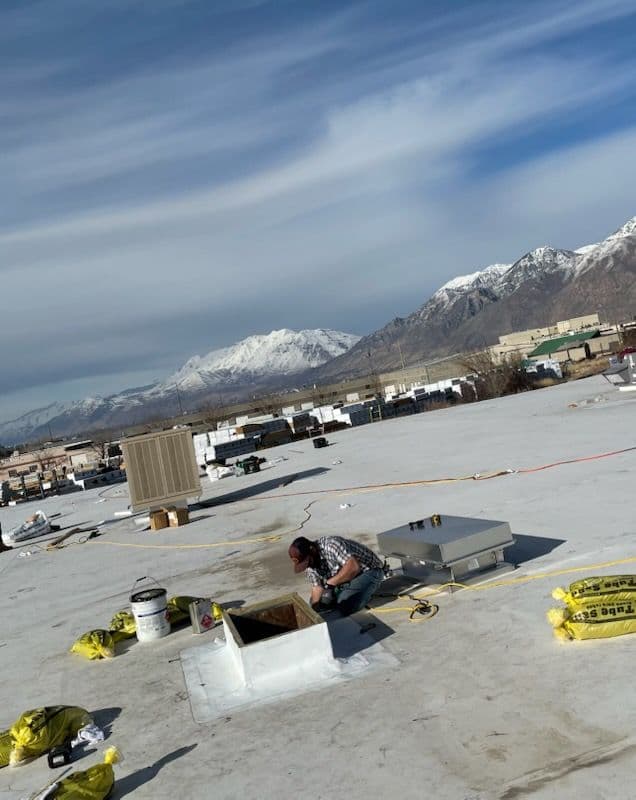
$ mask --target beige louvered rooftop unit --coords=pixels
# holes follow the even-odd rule
[[[178,504],[188,499],[200,496],[202,490],[190,429],[156,432],[124,439],[121,443],[124,455],[128,480],[131,505],[133,511],[145,509],[153,510],[171,504]]]

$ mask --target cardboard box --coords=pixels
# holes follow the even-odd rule
[[[189,513],[187,508],[177,508],[173,507],[167,510],[168,523],[170,527],[178,527],[187,524],[189,521]]]
[[[152,531],[157,531],[168,527],[169,523],[168,514],[163,510],[156,511],[152,511],[150,514],[150,527]]]

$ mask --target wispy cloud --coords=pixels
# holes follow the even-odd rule
[[[7,303],[5,344],[26,349],[27,361],[35,370],[45,362],[35,343],[19,333],[26,305],[34,318],[55,317],[61,341],[55,361],[62,381],[73,363],[112,373],[118,358],[126,371],[137,357],[172,369],[180,358],[274,326],[331,325],[363,333],[394,315],[413,310],[441,282],[486,263],[517,257],[524,246],[563,232],[584,242],[599,235],[611,208],[615,225],[634,212],[627,189],[636,172],[626,157],[633,135],[628,114],[585,136],[586,121],[614,104],[628,108],[636,93],[631,69],[616,69],[617,59],[631,59],[605,37],[605,46],[588,46],[599,26],[633,24],[632,2],[602,2],[519,4],[503,20],[495,3],[455,14],[403,16],[382,4],[345,7],[335,15],[285,21],[237,35],[225,30],[222,45],[152,65],[140,58],[128,72],[100,73],[94,84],[73,80],[72,53],[58,61],[49,53],[33,66],[50,83],[45,94],[10,82],[9,103],[0,105],[2,164],[7,178],[0,201],[6,211],[0,231],[1,271]],[[617,172],[621,175],[605,190],[605,214],[595,214],[600,180]],[[497,164],[497,148],[516,148],[519,152],[502,167]],[[47,25],[43,7],[18,25]],[[114,320],[129,332],[126,342],[113,333]],[[13,388],[25,380],[23,367],[13,371]],[[171,326],[156,327],[160,315],[171,315]],[[171,14],[169,2],[155,12]],[[263,3],[253,13],[274,9]],[[582,120],[573,134],[572,119]]]

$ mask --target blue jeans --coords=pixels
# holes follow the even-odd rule
[[[385,577],[383,570],[378,568],[364,571],[348,582],[337,587],[336,598],[337,607],[343,615],[349,615],[354,613],[365,607],[368,602]]]

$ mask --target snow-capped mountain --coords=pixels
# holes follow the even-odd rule
[[[488,306],[513,294],[521,287],[537,280],[543,280],[551,275],[557,276],[564,280],[572,274],[579,257],[574,252],[543,246],[531,251],[512,264],[494,264],[473,273],[453,279],[441,286],[421,308],[407,319],[411,328],[416,321],[419,326],[426,324],[436,327],[442,324],[447,336],[449,330],[454,330],[465,320],[476,317]]]
[[[470,274],[454,278],[444,284],[437,291],[434,296],[447,292],[460,291],[476,287],[492,287],[510,268],[512,264],[493,264]]]
[[[55,402],[45,407],[36,409],[22,415],[17,418],[0,423],[0,443],[16,443],[28,438],[33,430],[38,429],[46,431],[50,421],[67,411],[71,404]]]
[[[636,242],[636,217],[633,217],[624,225],[592,249],[583,253],[576,265],[576,272],[579,277],[601,265],[607,270],[615,268],[617,264],[621,264],[629,260],[633,253],[633,249]]]
[[[365,337],[347,353],[316,370],[313,380],[334,380],[368,371],[368,354],[372,353],[376,370],[396,369],[403,357],[411,363],[479,348],[494,343],[499,335],[516,330],[545,325],[553,321],[596,311],[618,319],[632,317],[636,304],[636,281],[632,273],[636,268],[636,217],[634,217],[600,243],[583,246],[574,251],[542,246],[525,254],[511,265],[496,264],[446,282],[417,310],[405,318],[397,318],[381,329]]]
[[[241,390],[261,391],[288,386],[291,375],[298,382],[320,382],[368,373],[370,352],[376,370],[396,369],[404,359],[411,363],[479,348],[492,343],[501,334],[597,311],[608,319],[632,318],[636,304],[636,216],[602,241],[570,251],[544,246],[528,252],[512,264],[495,264],[445,282],[420,308],[405,318],[398,318],[364,338],[327,330],[293,332],[282,329],[263,336],[251,336],[235,345],[190,358],[175,374],[155,385],[127,391],[104,398],[89,398],[75,404],[54,404],[0,425],[0,443],[8,444],[28,439],[49,438],[49,425],[54,436],[135,425],[153,417],[173,415],[200,407],[206,398],[238,397]]]
[[[562,272],[567,274],[574,270],[578,259],[578,252],[554,249],[548,246],[542,246],[526,254],[513,264],[494,264],[473,273],[452,279],[437,290],[425,305],[435,307],[436,313],[442,306],[451,304],[459,295],[478,289],[491,290],[499,299],[512,293],[528,280],[540,275]]]
[[[361,338],[351,334],[325,329],[294,331],[282,328],[265,335],[253,335],[229,347],[212,351],[203,357],[195,356],[189,359],[184,366],[165,381],[166,386],[177,384],[187,390],[200,391],[219,384],[241,384],[257,378],[292,375],[319,366],[350,349]]]
[[[124,391],[105,397],[90,397],[73,403],[55,404],[24,415],[17,419],[0,424],[0,443],[10,444],[30,440],[63,436],[98,429],[115,429],[142,423],[150,417],[174,415],[186,410],[195,410],[212,392],[214,399],[230,390],[240,394],[241,388],[264,389],[272,383],[323,364],[330,359],[342,354],[357,342],[359,337],[351,334],[325,329],[294,331],[283,329],[264,335],[251,336],[229,347],[212,351],[204,356],[192,356],[180,369],[165,380],[153,385]]]
[[[607,238],[604,242],[619,240],[629,236],[636,235],[636,216],[634,216]]]
[[[627,236],[632,236],[636,235],[636,217],[627,220],[627,222],[601,242],[597,242],[594,244],[586,244],[582,247],[578,247],[574,252],[578,255],[585,256],[597,248],[612,242],[618,241],[625,238]]]
[[[630,219],[622,226],[600,243],[599,242],[578,247],[575,252],[579,255],[586,255],[592,252],[601,246],[606,245],[612,242],[619,241],[629,236],[636,235],[636,216]]]
[[[579,257],[576,252],[557,249],[547,246],[542,246],[526,254],[512,265],[501,277],[493,287],[499,298],[511,295],[529,280],[540,279],[551,274],[560,274],[565,278],[571,277]]]
[[[121,393],[106,397],[90,397],[67,403],[55,403],[45,408],[29,412],[17,418],[0,424],[0,444],[7,445],[19,444],[25,442],[44,441],[88,432],[92,430],[118,427],[122,425],[122,418],[128,421],[124,424],[131,425],[141,423],[147,418],[145,397],[151,390],[148,386],[135,390],[126,390]]]

